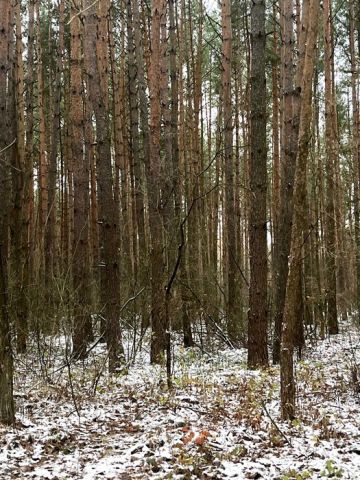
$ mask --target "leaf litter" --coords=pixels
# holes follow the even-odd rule
[[[309,344],[301,361],[296,362],[298,418],[292,422],[282,422],[279,413],[279,369],[275,366],[263,371],[247,371],[246,366],[246,349],[220,350],[202,355],[198,349],[183,350],[180,346],[175,347],[173,387],[170,391],[166,388],[165,367],[149,365],[146,349],[139,353],[131,366],[121,374],[109,376],[105,371],[106,354],[103,345],[97,345],[86,361],[72,364],[70,369],[62,367],[63,338],[59,338],[51,358],[40,356],[37,347],[16,359],[15,396],[17,411],[17,424],[12,428],[0,426],[0,479],[50,479],[54,480],[77,479],[87,480],[100,479],[282,479],[329,478],[360,479],[360,395],[357,383],[360,360],[359,332],[344,324],[340,335]]]

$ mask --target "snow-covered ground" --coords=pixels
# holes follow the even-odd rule
[[[298,479],[339,478],[360,480],[360,396],[353,373],[356,364],[360,375],[360,335],[353,329],[343,326],[341,335],[308,346],[303,360],[296,364],[298,411],[298,419],[290,424],[281,422],[279,416],[279,370],[274,367],[262,372],[246,371],[246,350],[222,350],[217,353],[201,355],[196,349],[188,351],[177,348],[173,390],[167,391],[163,368],[149,366],[146,351],[140,354],[126,374],[109,377],[105,372],[105,356],[101,346],[96,347],[85,364],[62,366],[58,353],[59,346],[53,345],[52,354],[40,355],[36,350],[16,359],[16,384],[17,428],[0,427],[0,479],[123,479]]]

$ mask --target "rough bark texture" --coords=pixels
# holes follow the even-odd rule
[[[50,154],[49,157],[48,180],[48,218],[46,226],[45,247],[45,278],[49,281],[56,277],[58,272],[57,225],[57,198],[56,194],[57,188],[57,176],[59,145],[61,130],[61,109],[62,89],[61,78],[63,70],[64,34],[64,9],[65,7],[64,0],[60,0],[58,5],[59,23],[59,39],[55,49],[49,53],[56,57],[55,68],[54,90],[52,102],[53,104],[53,117],[51,123],[52,133]]]
[[[250,276],[249,299],[248,332],[248,365],[251,368],[268,365],[267,338],[267,213],[266,209],[267,179],[266,112],[266,97],[264,93],[266,89],[265,64],[265,44],[266,40],[265,23],[265,0],[256,0],[252,2],[251,17],[251,45],[252,49],[251,66],[251,127],[250,140],[251,144],[250,167],[250,187],[251,193],[249,227],[250,255]]]
[[[356,278],[356,298],[358,321],[360,325],[360,124],[359,113],[358,90],[358,81],[359,75],[357,70],[355,36],[355,11],[353,2],[349,1],[349,39],[350,51],[351,73],[351,93],[352,115],[352,156],[353,168],[356,174],[354,182],[354,213],[355,233],[356,251],[355,256]]]
[[[8,281],[7,250],[6,250],[8,231],[8,224],[6,212],[8,202],[7,198],[10,193],[6,179],[7,175],[6,168],[8,150],[7,147],[11,144],[13,139],[9,139],[6,121],[7,115],[7,79],[9,64],[8,52],[10,35],[9,24],[9,18],[10,4],[8,0],[0,0],[0,153],[0,201],[1,205],[0,220],[0,422],[8,424],[12,424],[15,420],[13,396],[13,360],[11,348],[11,337],[8,312],[8,304],[7,295]]]
[[[143,191],[146,191],[147,181],[149,175],[150,161],[150,139],[149,120],[148,103],[146,90],[145,67],[144,49],[143,40],[141,34],[141,27],[139,7],[137,0],[131,0],[133,19],[134,39],[136,66],[138,85],[138,94],[141,137],[142,151],[142,160],[144,164],[144,169],[145,175],[143,187]],[[150,242],[147,237],[148,227],[148,219],[145,214],[145,198],[144,201],[144,236],[142,239],[141,234],[142,227],[139,223],[139,253]],[[150,267],[147,254],[142,260],[139,266],[140,270],[140,277],[145,281],[149,276]],[[149,324],[149,316],[146,307],[147,294],[144,294],[144,301],[142,305],[142,312],[141,327],[143,331]],[[142,219],[138,217],[138,222],[141,222]]]
[[[151,19],[151,52],[149,76],[150,106],[150,117],[149,121],[150,131],[150,138],[148,182],[149,222],[151,241],[150,263],[151,267],[151,325],[152,329],[151,350],[151,362],[160,362],[166,348],[166,330],[167,332],[165,305],[165,265],[163,237],[163,208],[161,196],[161,188],[159,184],[161,175],[160,140],[160,129],[161,111],[159,78],[160,70],[160,32],[161,18],[165,13],[165,4],[163,0],[153,0]]]
[[[319,6],[318,0],[311,0],[307,18],[304,18],[304,23],[308,24],[303,75],[301,85],[301,108],[295,182],[294,191],[294,207],[293,224],[291,234],[291,244],[289,273],[287,281],[282,333],[282,339],[280,361],[281,391],[281,409],[283,419],[292,419],[295,415],[295,387],[293,361],[294,342],[298,313],[298,299],[299,283],[301,283],[302,256],[304,217],[304,205],[306,205],[306,179],[307,161],[311,132],[312,106],[312,81],[314,69],[316,45],[318,30]]]
[[[22,240],[24,247],[26,251],[24,269],[24,284],[29,289],[33,278],[34,268],[34,208],[33,175],[33,160],[34,128],[33,103],[34,63],[34,0],[29,1],[28,12],[29,20],[27,42],[28,46],[27,69],[25,80],[25,104],[26,116],[25,149],[24,193],[24,204],[25,208],[24,215],[24,228]]]
[[[91,304],[90,297],[89,240],[89,170],[88,159],[84,151],[84,109],[83,105],[82,56],[80,31],[81,25],[79,17],[75,15],[76,11],[72,8],[71,15],[74,19],[70,25],[71,42],[70,75],[70,110],[69,127],[71,135],[71,154],[73,159],[74,187],[74,226],[73,249],[73,273],[74,307],[73,355],[78,358],[85,358],[88,340],[91,336],[91,320],[89,308]]]
[[[127,16],[128,48],[129,68],[128,72],[129,80],[130,125],[131,141],[131,147],[134,181],[134,200],[135,221],[136,233],[133,238],[137,238],[134,247],[136,258],[134,272],[133,289],[143,288],[145,277],[145,263],[146,255],[145,232],[144,201],[144,182],[143,167],[144,163],[141,157],[139,122],[139,109],[138,92],[139,88],[137,63],[136,58],[136,47],[134,41],[134,27],[131,0],[127,1]],[[143,314],[146,314],[143,308]]]
[[[16,33],[14,67],[14,72],[12,80],[13,86],[13,94],[11,99],[12,105],[11,137],[16,138],[16,144],[11,152],[12,166],[11,172],[13,193],[12,198],[11,233],[12,248],[11,255],[11,267],[13,271],[14,287],[13,298],[11,308],[11,314],[15,320],[16,328],[16,345],[18,353],[23,353],[26,349],[27,336],[28,330],[28,312],[27,291],[28,286],[25,282],[24,269],[27,245],[23,242],[26,234],[26,226],[25,219],[27,206],[24,201],[25,170],[24,119],[25,104],[24,99],[24,79],[23,56],[20,2],[17,0],[13,6],[15,18]]]
[[[273,359],[274,363],[278,363],[280,358],[280,349],[282,322],[286,288],[286,281],[288,273],[288,258],[290,249],[291,231],[291,222],[293,210],[293,204],[292,200],[296,160],[291,142],[292,136],[294,79],[293,64],[293,0],[281,0],[280,18],[282,42],[281,58],[282,114],[281,149],[281,173],[280,202],[278,218],[279,220],[274,232],[274,279],[275,283],[274,310],[274,326]]]
[[[279,122],[280,116],[279,93],[279,68],[276,62],[276,59],[279,53],[278,42],[278,28],[277,23],[278,19],[276,6],[274,3],[273,10],[273,27],[274,31],[273,36],[273,53],[275,57],[274,65],[272,67],[272,150],[273,159],[272,168],[272,214],[273,232],[278,230],[279,217],[281,176],[280,167],[280,153]]]
[[[37,94],[39,119],[38,130],[38,186],[38,208],[37,227],[38,273],[43,280],[44,278],[45,256],[45,247],[44,242],[48,211],[48,166],[47,157],[46,134],[45,114],[44,93],[44,74],[42,62],[42,50],[40,16],[40,0],[36,0],[35,8],[36,14],[36,49],[38,65],[37,68]]]
[[[236,310],[237,301],[236,296],[236,249],[235,226],[234,191],[234,172],[233,149],[233,115],[232,104],[231,81],[232,43],[231,8],[231,4],[230,0],[223,0],[221,9],[222,19],[222,82],[224,147],[225,189],[226,244],[226,256],[227,270],[226,274],[227,292],[226,310],[227,318],[227,329],[230,340],[235,345],[238,340],[238,327],[239,321]]]
[[[90,97],[95,117],[96,127],[97,157],[96,169],[98,204],[98,218],[100,230],[99,238],[101,255],[100,260],[100,304],[104,320],[104,335],[108,345],[109,353],[109,368],[113,371],[120,367],[123,355],[119,319],[120,290],[119,279],[119,257],[117,249],[118,227],[118,217],[113,192],[113,182],[111,156],[111,144],[108,105],[108,92],[106,81],[108,68],[107,47],[108,34],[107,29],[107,18],[109,6],[107,1],[100,2],[98,13],[94,3],[90,0],[86,0],[84,7],[85,33],[84,50]]]
[[[173,0],[169,0],[169,25],[170,33],[169,37],[170,43],[169,48],[170,100],[171,105],[170,110],[171,161],[172,163],[172,187],[174,198],[174,221],[176,222],[178,231],[178,243],[179,247],[178,254],[181,256],[179,278],[180,276],[179,294],[181,301],[181,319],[183,334],[183,343],[185,348],[194,346],[191,324],[191,319],[188,313],[188,301],[186,293],[187,274],[187,270],[184,240],[184,234],[181,215],[181,180],[179,138],[180,134],[179,129],[179,80],[181,76],[179,69],[180,60],[177,60],[180,49],[180,44],[181,40],[177,35],[178,31],[176,21],[176,4]],[[171,269],[175,268],[172,265]]]
[[[326,225],[325,232],[326,254],[326,285],[327,317],[328,329],[330,334],[338,334],[337,303],[336,295],[337,291],[336,278],[336,224],[335,201],[335,166],[338,154],[337,147],[338,140],[337,136],[335,103],[334,94],[332,68],[332,59],[333,51],[332,46],[331,17],[330,0],[324,0],[323,5],[324,31],[325,67],[325,138],[326,160]]]

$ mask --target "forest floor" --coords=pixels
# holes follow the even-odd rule
[[[281,422],[279,414],[279,369],[274,366],[263,372],[246,371],[246,350],[225,350],[201,355],[198,349],[184,350],[179,347],[175,348],[174,384],[171,391],[167,391],[164,368],[148,365],[148,352],[145,347],[129,370],[121,375],[109,376],[104,372],[106,361],[103,346],[96,346],[85,363],[66,366],[60,356],[64,349],[63,339],[53,339],[16,358],[15,394],[17,410],[17,425],[13,428],[0,427],[0,479],[84,479],[272,479],[339,478],[360,480],[360,391],[353,371],[360,373],[360,334],[348,325],[342,325],[342,334],[308,344],[302,360],[296,364],[298,418],[291,423]]]

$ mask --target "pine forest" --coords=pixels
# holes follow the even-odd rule
[[[123,479],[235,479],[294,480],[332,478],[360,480],[360,0],[0,0],[0,479]]]

